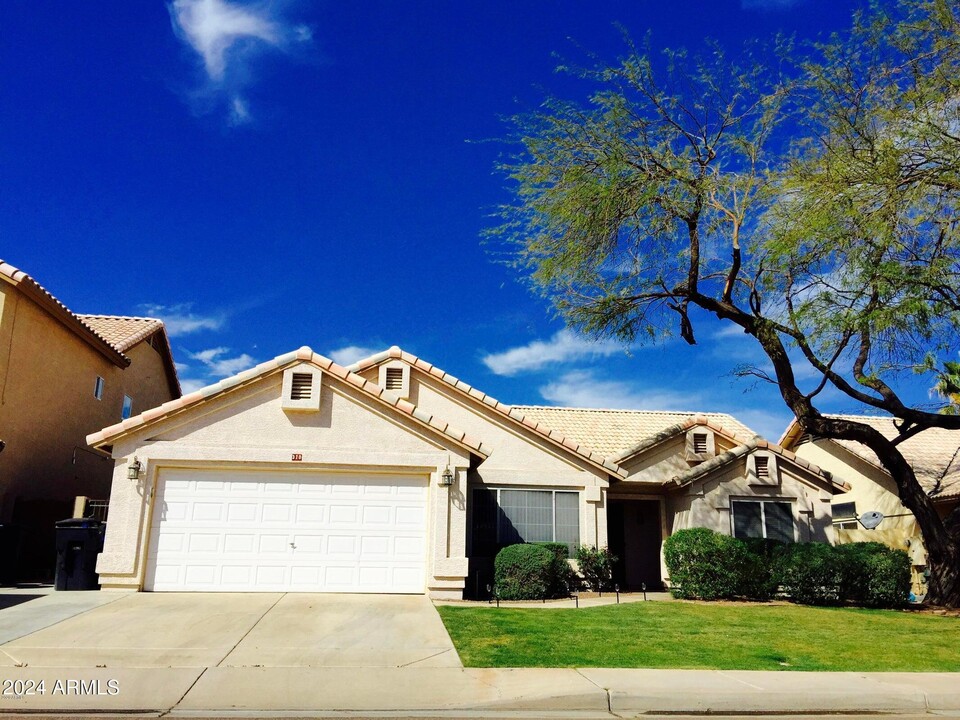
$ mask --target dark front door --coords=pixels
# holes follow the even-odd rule
[[[640,591],[645,583],[647,590],[662,590],[660,554],[662,540],[660,502],[656,500],[611,500],[608,510],[608,534],[610,551],[620,559],[615,568],[615,580],[624,591]]]

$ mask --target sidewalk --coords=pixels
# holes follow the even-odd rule
[[[657,713],[683,714],[892,713],[960,712],[960,676],[948,673],[833,673],[603,669],[521,669],[276,667],[142,668],[10,668],[3,668],[4,690],[10,685],[33,694],[16,697],[6,694],[0,701],[0,713],[42,711],[166,713],[181,714],[247,712],[273,713],[376,712],[399,711],[416,714],[435,712],[557,711],[624,716]],[[35,690],[43,680],[43,695]]]

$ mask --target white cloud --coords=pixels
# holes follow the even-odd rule
[[[206,375],[217,379],[233,375],[253,366],[257,363],[253,357],[245,353],[235,356],[229,356],[230,349],[226,347],[216,347],[189,354],[190,358],[200,361],[204,366]]]
[[[272,12],[272,6],[262,3],[242,3],[223,0],[175,0],[168,6],[174,29],[178,37],[201,58],[207,82],[199,96],[219,96],[225,99],[230,124],[237,125],[249,122],[251,118],[249,106],[242,92],[253,80],[253,64],[260,53],[267,49],[287,51],[296,44],[303,44],[312,41],[312,30],[304,25],[290,26]]]
[[[224,325],[226,318],[224,314],[201,315],[192,312],[192,305],[188,303],[169,306],[150,304],[140,306],[146,315],[160,319],[164,322],[169,337],[176,337],[206,330],[219,330]]]
[[[624,381],[598,379],[590,371],[571,371],[563,375],[558,379],[539,388],[540,395],[549,402],[562,406],[621,409],[686,411],[693,412],[699,409],[703,401],[702,395],[698,392],[687,393],[661,389],[649,390],[640,389]]]
[[[329,351],[328,356],[335,362],[341,365],[350,365],[360,360],[375,354],[378,350],[366,347],[353,345]]]
[[[183,396],[207,386],[209,383],[203,380],[195,378],[180,378],[180,384]]]
[[[549,341],[538,340],[502,352],[489,354],[482,359],[485,365],[496,375],[511,376],[524,371],[537,370],[549,364],[567,362],[586,358],[605,357],[624,351],[623,346],[615,341],[594,341],[576,334],[568,329],[558,331]]]

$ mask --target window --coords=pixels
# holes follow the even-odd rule
[[[104,387],[104,380],[101,376],[97,376],[95,382],[94,393],[94,397],[98,400],[102,400],[103,393]]]
[[[121,415],[121,419],[124,420],[130,418],[132,414],[133,406],[133,401],[131,397],[124,395]]]
[[[472,519],[472,555],[479,557],[493,557],[502,546],[526,542],[559,542],[566,543],[572,555],[579,544],[579,493],[567,491],[475,488],[473,492]]]
[[[855,501],[832,504],[833,522],[838,529],[849,530],[858,529],[856,505]]]
[[[785,542],[795,542],[795,535],[792,508],[792,503],[784,501],[751,501],[741,500],[731,502],[732,507],[734,536],[738,538],[763,538]]]

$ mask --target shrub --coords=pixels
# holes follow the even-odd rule
[[[779,541],[760,538],[739,539],[747,552],[740,570],[740,580],[736,594],[747,599],[764,601],[774,598],[782,582],[782,569],[784,556],[787,551],[787,545]]]
[[[503,548],[495,557],[495,582],[500,598],[507,600],[542,599],[547,597],[554,584],[553,578],[556,561],[555,553],[541,545],[529,544],[517,544]]]
[[[581,545],[577,550],[576,559],[579,565],[580,573],[587,588],[596,591],[601,591],[609,588],[612,578],[612,566],[617,560],[606,547],[596,548],[591,546]]]
[[[842,545],[835,547],[842,564],[841,591],[843,598],[857,604],[869,607],[899,607],[906,603],[910,593],[910,559],[904,551],[890,548],[878,542],[862,542]]]
[[[553,554],[550,585],[547,591],[547,597],[569,597],[570,589],[575,574],[568,561],[569,555],[568,545],[564,543],[548,542],[534,543],[548,550]]]
[[[784,590],[795,602],[812,605],[825,605],[836,604],[842,599],[841,590],[843,575],[843,564],[840,553],[833,546],[823,543],[797,543],[789,546],[783,556],[782,573],[781,579]]]
[[[677,531],[667,539],[664,545],[664,556],[670,574],[671,590],[676,597],[709,600],[734,597],[743,594],[744,577],[753,566],[745,545],[741,541],[705,528],[691,528]]]

